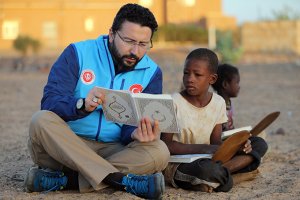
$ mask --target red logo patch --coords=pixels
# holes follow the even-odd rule
[[[133,84],[135,85],[132,85],[129,89],[130,92],[135,93],[141,93],[143,88],[142,85],[138,84]]]
[[[93,83],[95,79],[95,75],[93,71],[88,69],[89,70],[83,70],[81,74],[81,79],[83,83],[88,84],[88,85]]]

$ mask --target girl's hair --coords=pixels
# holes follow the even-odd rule
[[[115,32],[121,29],[121,25],[126,21],[127,21],[139,24],[139,25],[148,27],[152,30],[152,36],[156,30],[157,30],[158,26],[157,22],[153,14],[149,9],[139,5],[138,4],[128,3],[120,8],[114,19],[112,26],[112,31]]]
[[[210,71],[213,73],[217,73],[218,63],[218,58],[216,54],[212,51],[206,48],[198,48],[189,53],[185,60],[185,64],[186,66],[189,62],[190,61],[195,59],[198,60],[204,60],[208,62],[208,66]]]
[[[218,66],[217,74],[218,76],[217,80],[212,86],[215,91],[220,92],[223,87],[222,85],[224,81],[229,83],[233,79],[234,75],[239,75],[239,69],[229,64],[222,64]]]

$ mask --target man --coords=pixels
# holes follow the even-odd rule
[[[123,190],[141,197],[153,199],[160,198],[164,191],[164,178],[160,172],[167,166],[170,154],[167,147],[160,139],[160,129],[157,121],[152,124],[148,118],[142,119],[138,127],[129,126],[106,121],[100,105],[105,101],[105,96],[96,86],[114,89],[157,94],[162,93],[162,73],[160,69],[145,53],[152,47],[152,37],[157,28],[157,23],[153,15],[148,9],[136,4],[126,4],[118,11],[108,35],[104,35],[94,40],[83,41],[69,45],[54,64],[49,75],[41,103],[42,111],[37,112],[32,119],[29,132],[30,136],[28,145],[32,159],[37,166],[30,169],[25,180],[25,188],[28,192],[79,188],[80,192],[86,192],[101,189],[108,186]]]

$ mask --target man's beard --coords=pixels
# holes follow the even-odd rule
[[[111,48],[110,48],[112,56],[114,60],[115,64],[118,69],[119,72],[125,71],[129,71],[133,69],[137,65],[140,60],[136,55],[132,54],[128,55],[124,55],[122,56],[117,49],[115,44],[114,41],[111,44]],[[127,62],[129,58],[130,60],[131,61]]]

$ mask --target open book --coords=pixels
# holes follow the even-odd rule
[[[171,95],[165,94],[159,94],[133,93],[123,90],[114,90],[103,88],[98,87],[106,94],[105,102],[102,106],[105,117],[108,121],[130,125],[137,126],[140,121],[143,117],[149,117],[153,123],[156,119],[159,123],[160,130],[163,132],[176,133],[180,132],[172,98]]]
[[[222,132],[221,139],[222,137],[222,141],[223,140],[227,138],[233,134],[244,130],[250,131],[252,128],[252,126],[247,126],[243,127],[237,128],[234,129]]]
[[[189,163],[201,158],[212,158],[212,154],[184,154],[182,155],[171,155],[170,158],[169,162],[182,163]]]

